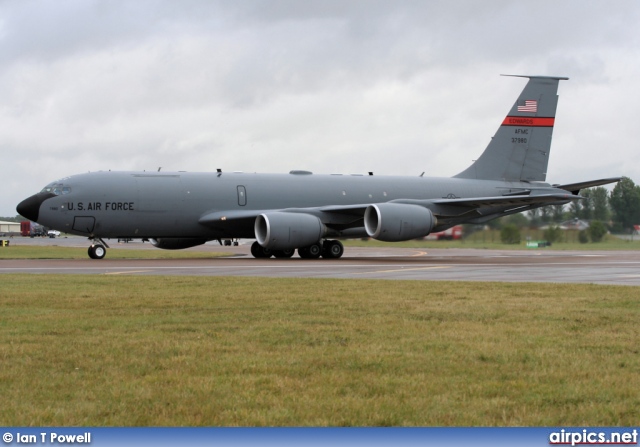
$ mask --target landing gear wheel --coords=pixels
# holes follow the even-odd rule
[[[273,252],[269,249],[262,247],[257,241],[252,244],[251,249],[251,253],[254,257],[255,258],[269,258],[271,257]]]
[[[339,241],[333,240],[324,241],[322,253],[323,258],[330,259],[337,259],[341,257],[344,252],[344,248],[343,244]]]
[[[106,253],[106,249],[103,245],[99,244],[95,245],[91,245],[88,250],[88,254],[91,259],[102,259],[105,257]]]
[[[274,250],[273,253],[274,257],[279,258],[290,258],[294,255],[295,249],[286,249],[284,250]]]
[[[304,259],[318,259],[322,253],[322,249],[320,244],[313,244],[306,247],[299,248],[298,251],[299,256]]]

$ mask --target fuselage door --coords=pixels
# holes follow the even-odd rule
[[[95,224],[95,218],[91,216],[75,216],[72,229],[79,232],[91,234],[93,232]]]
[[[239,185],[238,187],[237,185],[238,201],[238,205],[241,206],[245,206],[247,202],[246,194],[246,190],[245,186]]]

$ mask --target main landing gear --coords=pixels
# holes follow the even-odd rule
[[[305,247],[301,247],[297,249],[300,258],[307,259],[317,259],[321,256],[326,259],[338,259],[344,254],[344,246],[340,241],[334,240],[326,240]],[[272,257],[279,258],[291,258],[295,251],[294,249],[280,250],[272,250],[262,247],[256,240],[251,247],[251,254],[256,258],[268,258]]]

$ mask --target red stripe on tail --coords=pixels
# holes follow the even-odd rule
[[[534,127],[553,127],[554,125],[555,118],[551,117],[531,117],[511,116],[507,116],[504,120],[502,124],[504,126]]]

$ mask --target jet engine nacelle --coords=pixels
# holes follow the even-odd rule
[[[436,224],[436,219],[430,210],[421,206],[408,204],[385,203],[369,205],[365,211],[364,218],[365,229],[368,235],[374,239],[391,242],[402,241],[424,237],[430,233]]]
[[[207,239],[197,238],[158,238],[156,239],[151,239],[150,241],[153,246],[158,248],[170,250],[183,249],[201,245],[207,242]]]
[[[255,236],[257,241],[262,247],[273,250],[284,250],[305,247],[317,243],[323,236],[325,232],[325,228],[318,217],[309,214],[299,213],[274,212],[261,214],[256,218],[254,226]]]

